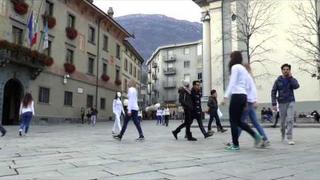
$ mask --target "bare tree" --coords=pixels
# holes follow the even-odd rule
[[[320,79],[320,59],[319,61],[320,53],[320,30],[319,7],[320,3],[319,0],[308,0],[306,1],[302,1],[297,4],[293,5],[292,8],[298,18],[299,22],[300,23],[296,24],[294,30],[290,30],[291,36],[289,40],[296,48],[297,46],[297,51],[293,52],[290,52],[297,60],[300,66],[300,70],[309,73],[313,77]]]
[[[242,45],[248,60],[248,64],[258,63],[264,68],[265,72],[257,75],[257,77],[262,77],[266,76],[271,75],[268,70],[265,64],[272,62],[276,62],[269,59],[264,56],[272,51],[272,48],[264,45],[269,41],[276,36],[270,33],[275,22],[275,10],[277,6],[276,1],[272,0],[236,0],[237,6],[237,11],[232,16],[232,20],[235,21],[236,19],[236,24],[234,28],[237,30],[237,36],[232,38]]]

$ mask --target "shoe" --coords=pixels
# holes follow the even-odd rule
[[[138,138],[137,137],[136,141],[144,141],[146,139],[142,136]]]
[[[232,146],[232,143],[228,142],[229,143],[225,143],[226,148],[227,147]]]
[[[223,133],[227,131],[227,129],[222,129],[224,128],[220,129],[217,131]]]
[[[293,140],[289,140],[288,143],[290,145],[295,145],[295,142]]]
[[[19,129],[19,136],[22,136],[22,129]]]
[[[262,137],[260,135],[256,134],[255,133],[254,142],[254,146],[257,148],[261,147],[263,142],[262,139]]]
[[[207,138],[213,135],[214,134],[206,133],[204,136],[204,138]]]
[[[262,146],[260,147],[265,148],[270,146],[270,141],[266,140],[263,140]]]
[[[117,136],[113,136],[113,138],[118,140],[121,141],[122,137],[121,135],[115,135]]]
[[[1,137],[5,136],[7,131],[5,131],[7,130],[3,131]]]
[[[197,139],[191,136],[192,137],[187,138],[188,141],[197,141]]]
[[[208,133],[212,135],[215,133],[213,130],[208,130]]]
[[[172,131],[172,133],[176,140],[178,139],[177,134],[179,134],[175,131]]]
[[[239,146],[232,145],[227,147],[224,149],[231,152],[235,152],[240,150]]]

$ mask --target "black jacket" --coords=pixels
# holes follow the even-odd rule
[[[217,113],[218,105],[216,98],[215,98],[212,96],[210,96],[208,100],[207,106],[209,107],[209,113],[212,114]]]
[[[196,115],[201,115],[202,111],[201,104],[201,99],[202,95],[201,90],[197,91],[193,88],[192,87],[191,93],[193,105],[194,106],[193,110],[193,114]]]
[[[191,92],[182,87],[180,87],[178,91],[179,95],[179,101],[182,106],[183,106],[184,110],[188,110],[189,111],[193,110],[193,104],[191,96]]]

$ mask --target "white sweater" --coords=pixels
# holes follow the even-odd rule
[[[224,96],[225,98],[229,98],[232,94],[243,94],[247,95],[248,78],[249,74],[243,65],[239,64],[235,64],[237,65],[233,65],[231,69],[231,74],[229,84],[226,91]]]
[[[20,104],[20,109],[19,113],[20,115],[26,112],[32,112],[32,115],[35,115],[34,108],[34,101],[32,101],[27,107],[23,107],[23,103]]]
[[[249,73],[248,79],[247,94],[247,101],[251,103],[257,102],[257,91],[254,80],[253,79],[251,75]]]
[[[138,96],[136,88],[132,87],[131,86],[128,90],[128,113],[131,113],[131,110],[135,110],[137,111],[139,110],[138,101]]]
[[[122,111],[124,114],[124,111],[122,103],[120,99],[118,98],[116,99],[114,99],[113,102],[113,113],[116,114],[121,114]]]

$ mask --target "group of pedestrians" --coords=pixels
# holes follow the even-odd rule
[[[170,115],[170,111],[169,107],[163,108],[164,107],[159,107],[158,109],[157,107],[156,114],[156,121],[157,119],[156,125],[163,125],[168,126],[169,122]]]

